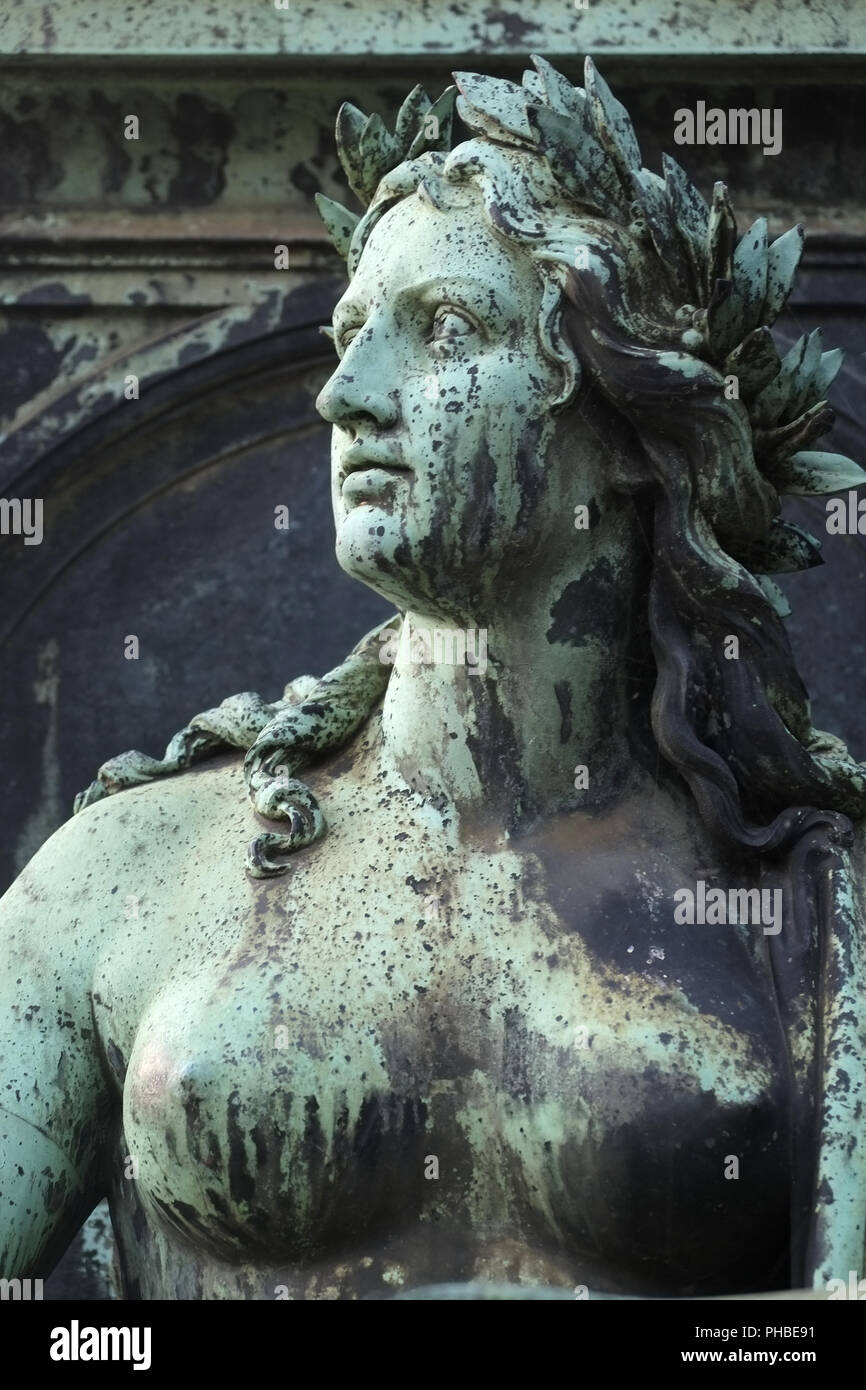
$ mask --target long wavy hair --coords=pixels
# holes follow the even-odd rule
[[[541,160],[482,140],[469,140],[448,154],[428,153],[403,164],[384,179],[352,239],[350,262],[356,265],[373,228],[387,210],[412,193],[444,210],[469,189],[496,234],[525,252],[541,278],[543,291],[537,331],[544,353],[562,369],[562,389],[550,407],[559,411],[603,400],[630,432],[633,447],[611,451],[611,485],[631,494],[651,530],[649,602],[646,615],[655,663],[650,722],[660,755],[687,782],[705,824],[729,848],[760,853],[788,849],[817,817],[843,839],[851,838],[847,818],[866,814],[866,769],[851,758],[840,740],[812,728],[810,706],[774,597],[748,565],[780,509],[779,494],[756,463],[753,428],[743,402],[727,398],[722,374],[690,350],[674,285],[648,270],[640,223],[624,230],[564,197]],[[294,775],[303,765],[346,744],[383,696],[391,669],[379,661],[382,630],[401,626],[398,615],[366,635],[340,665],[320,678],[300,676],[272,704],[247,691],[196,717],[172,739],[162,760],[131,752],[104,763],[91,787],[76,799],[76,811],[108,792],[184,769],[193,762],[230,746],[245,749],[244,775],[254,807],[261,816],[283,825],[255,838],[247,864],[254,877],[283,873],[287,855],[322,836],[326,822],[311,790]],[[730,637],[738,639],[738,660],[727,657]],[[579,246],[582,270],[574,269]]]
[[[703,822],[722,845],[785,893],[790,930],[768,942],[769,964],[788,1047],[791,1088],[792,1219],[791,1278],[796,1285],[861,1266],[866,1177],[850,1154],[859,1088],[866,1080],[858,1055],[862,929],[855,904],[849,854],[854,820],[866,814],[866,773],[837,738],[813,728],[807,696],[780,615],[782,596],[759,570],[770,530],[780,511],[780,495],[758,460],[760,441],[745,404],[725,391],[725,376],[704,358],[676,280],[650,253],[641,215],[624,228],[562,192],[544,159],[489,139],[470,139],[448,153],[432,151],[405,161],[381,180],[365,214],[349,230],[348,261],[351,274],[378,219],[401,199],[416,194],[440,209],[471,197],[497,236],[523,251],[540,277],[543,290],[537,332],[544,354],[561,368],[562,385],[550,409],[580,411],[587,429],[605,420],[610,487],[633,497],[647,546],[648,601],[633,624],[645,647],[636,675],[637,709],[663,763],[687,785]],[[325,819],[310,788],[296,775],[305,765],[343,746],[368,719],[382,698],[392,669],[380,661],[384,630],[400,631],[401,613],[364,636],[342,663],[322,677],[300,676],[272,704],[247,691],[195,717],[173,737],[161,760],[134,751],[108,761],[76,803],[76,811],[110,792],[170,774],[225,748],[245,749],[244,775],[253,806],[271,825],[248,848],[247,872],[261,878],[285,872],[290,854],[324,835]],[[854,1209],[832,1199],[841,1191],[857,1193]],[[730,638],[737,638],[737,659],[730,659]]]

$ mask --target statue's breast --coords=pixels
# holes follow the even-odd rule
[[[578,877],[572,914],[554,913],[534,865],[510,856],[463,866],[453,875],[395,872],[366,883],[362,862],[325,886],[299,874],[276,909],[212,930],[208,955],[195,966],[177,967],[142,1013],[123,1084],[125,1145],[135,1161],[140,1191],[158,1218],[222,1260],[305,1261],[345,1249],[374,1248],[414,1229],[430,1244],[512,1237],[532,1247],[565,1252],[596,1286],[719,1290],[765,1279],[787,1241],[788,1169],[783,1051],[768,983],[745,927],[678,926],[656,886],[601,892]],[[760,1252],[767,1268],[744,1265],[743,1248]]]

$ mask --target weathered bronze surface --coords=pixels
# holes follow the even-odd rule
[[[800,227],[770,243],[760,219],[739,239],[723,184],[708,206],[672,159],[662,179],[643,169],[630,120],[590,63],[583,91],[538,58],[523,85],[460,72],[458,111],[472,138],[451,149],[452,90],[433,106],[418,88],[402,106],[394,132],[344,106],[337,141],[362,217],[322,199],[322,213],[352,275],[332,324],[340,363],[317,402],[333,430],[332,479],[339,563],[398,610],[326,677],[296,679],[276,703],[247,692],[192,720],[158,761],[135,752],[110,761],[4,899],[0,1267],[7,1277],[47,1272],[94,1203],[108,1193],[128,1298],[383,1298],[455,1283],[640,1296],[725,1295],[826,1286],[863,1266],[866,1178],[861,1154],[864,1050],[862,884],[866,775],[839,741],[814,729],[783,626],[784,600],[769,575],[815,565],[817,542],[779,518],[780,493],[829,494],[866,481],[852,461],[814,449],[832,419],[824,398],[842,359],[811,333],[780,360],[768,331],[790,291],[803,243]],[[689,921],[683,895],[712,909]]]

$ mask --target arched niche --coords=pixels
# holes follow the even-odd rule
[[[393,609],[342,572],[334,559],[329,474],[329,429],[315,412],[314,400],[334,361],[333,349],[318,327],[327,322],[342,286],[330,279],[205,318],[104,363],[72,391],[37,403],[2,445],[0,496],[43,499],[44,537],[37,546],[9,534],[0,543],[0,661],[4,673],[0,750],[7,832],[0,844],[0,879],[4,885],[71,811],[73,798],[107,757],[133,746],[160,755],[169,737],[195,713],[242,689],[256,689],[275,699],[288,679],[305,672],[321,674],[339,661],[363,633]],[[128,636],[138,638],[138,659],[126,658]],[[288,530],[276,524],[278,507],[288,508]]]

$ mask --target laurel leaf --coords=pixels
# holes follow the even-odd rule
[[[705,284],[705,293],[707,304],[712,299],[716,280],[731,280],[733,268],[732,261],[734,247],[736,243],[736,223],[725,184],[717,181],[714,185],[707,232],[707,274]]]
[[[819,327],[807,335],[802,358],[796,370],[788,398],[779,417],[780,422],[785,423],[797,417],[810,405],[823,398],[823,394],[815,392],[814,379],[820,366],[823,353],[823,334]]]
[[[588,114],[582,125],[573,120],[572,125],[579,142],[577,148],[581,165],[587,170],[587,181],[582,194],[583,199],[597,202],[596,189],[601,190],[604,196],[600,204],[607,213],[626,214],[630,200],[630,192],[626,195],[615,167],[593,129]]]
[[[762,544],[751,549],[745,562],[754,574],[759,575],[802,571],[822,564],[821,542],[793,523],[776,518],[770,524],[768,535]]]
[[[402,158],[402,153],[396,140],[388,130],[378,113],[374,113],[368,119],[361,133],[360,146],[360,153],[362,164],[362,176],[365,181],[365,194],[367,203],[371,201],[382,178],[391,170],[398,166]]]
[[[791,607],[786,597],[780,588],[767,575],[757,574],[753,576],[765,596],[778,616],[783,619],[791,616]]]
[[[430,110],[431,101],[423,87],[419,83],[410,92],[401,105],[396,118],[394,133],[401,155],[408,151],[423,116]]]
[[[769,473],[783,458],[802,450],[831,429],[835,421],[835,412],[824,402],[818,402],[794,421],[771,430],[756,430],[754,434],[754,449],[756,456],[760,458],[762,468]]]
[[[733,330],[730,319],[727,315],[727,306],[733,292],[733,282],[729,279],[715,279],[711,297],[706,310],[706,338],[710,351],[710,355],[716,360],[722,358],[733,350],[740,340],[740,334]],[[720,329],[720,322],[728,322],[727,332]]]
[[[630,175],[641,168],[641,155],[630,117],[624,106],[613,95],[607,84],[595,67],[591,58],[587,57],[585,63],[585,89],[591,115],[600,142],[616,166],[621,182],[626,189],[630,188]]]
[[[344,102],[338,112],[336,126],[336,140],[339,158],[352,190],[362,202],[366,201],[363,191],[365,187],[365,175],[360,146],[361,135],[367,120],[362,112],[350,102]]]
[[[767,219],[759,218],[741,238],[733,253],[731,278],[732,282],[731,292],[715,317],[713,327],[713,349],[718,341],[718,354],[728,351],[759,326],[766,292],[767,268]]]
[[[768,328],[762,326],[748,335],[744,340],[726,359],[722,373],[737,375],[741,395],[751,396],[763,389],[777,374],[781,365],[776,348]]]
[[[769,475],[778,491],[793,495],[822,496],[866,485],[866,472],[845,455],[820,451],[801,451],[776,463]]]
[[[705,302],[705,278],[704,271],[705,249],[709,223],[709,210],[703,197],[677,162],[664,153],[662,159],[666,185],[674,221],[685,247],[691,269],[692,290],[697,302]]]
[[[407,150],[424,115],[430,110],[432,103],[423,86],[417,84],[407,96],[400,107],[395,121],[394,134],[401,150]]]
[[[452,85],[445,89],[424,115],[421,128],[409,147],[405,158],[412,159],[429,150],[450,150],[451,143],[453,119],[458,88]],[[431,130],[430,134],[426,133],[425,126]]]
[[[368,117],[361,133],[360,144],[361,157],[366,161],[380,166],[385,164],[390,159],[397,159],[399,155],[394,138],[387,129],[381,116],[376,112]]]
[[[690,268],[674,223],[665,183],[659,176],[645,169],[632,174],[632,190],[641,209],[654,246],[661,262],[677,285],[681,285],[689,280]]]
[[[720,303],[708,305],[708,318],[710,329],[710,344],[713,355],[718,359],[722,359],[734,349],[747,335],[749,330],[746,326],[743,300],[741,290],[736,279],[732,278],[730,282],[730,290]]]
[[[482,74],[455,71],[453,75],[461,94],[457,104],[459,114],[469,128],[487,135],[491,138],[513,144],[533,143],[533,133],[527,117],[527,93],[523,88],[512,82]]]
[[[353,233],[360,217],[334,201],[317,192],[315,200],[319,213],[337,250],[343,258],[347,256]]]
[[[530,70],[524,70],[522,74],[522,84],[533,103],[550,104],[544,83],[538,72]]]
[[[804,227],[798,224],[773,242],[768,251],[767,280],[767,289],[764,301],[763,322],[769,326],[776,320],[792,289],[804,246]]]
[[[756,317],[763,306],[767,288],[768,248],[767,219],[760,216],[741,238],[735,250],[733,260],[733,276],[742,296],[743,304],[747,315]]]
[[[575,125],[573,120],[548,108],[541,107],[532,110],[531,117],[538,130],[544,153],[557,179],[576,200],[602,212],[606,210],[609,199],[618,199],[620,190],[602,150],[593,137],[583,134]],[[604,177],[605,170],[607,174],[607,184]]]
[[[554,110],[561,114],[583,119],[585,99],[584,93],[571,84],[566,77],[557,70],[545,59],[539,55],[531,54],[530,58],[536,70],[538,80],[542,87],[548,105]],[[533,78],[536,74],[527,74]]]
[[[816,370],[811,383],[812,393],[815,400],[821,400],[825,398],[830,387],[833,383],[844,361],[844,352],[837,348],[822,353],[820,362]]]
[[[808,335],[803,335],[795,342],[782,359],[778,374],[761,392],[754,401],[751,412],[753,421],[763,428],[769,428],[777,423],[795,388],[795,382],[808,345]]]

